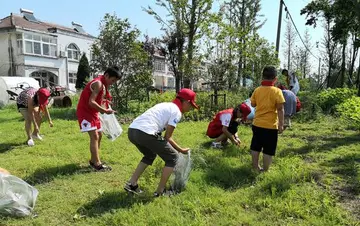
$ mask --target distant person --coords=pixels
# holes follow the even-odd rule
[[[90,148],[91,158],[89,162],[90,166],[99,171],[109,171],[113,168],[102,163],[99,156],[99,151],[102,135],[101,128],[101,124],[99,116],[99,111],[100,113],[111,114],[115,112],[108,108],[108,104],[111,99],[111,96],[108,90],[110,86],[116,83],[121,77],[118,67],[109,67],[104,73],[104,74],[94,79],[87,84],[81,94],[77,107],[76,113],[80,127],[81,132],[88,132],[90,139]]]
[[[129,192],[134,193],[142,193],[142,192],[138,185],[138,180],[147,167],[152,164],[157,156],[158,156],[165,162],[160,181],[153,197],[158,197],[164,195],[170,195],[165,188],[167,182],[175,167],[178,157],[179,152],[187,154],[190,148],[181,148],[175,141],[172,136],[175,129],[181,118],[183,113],[189,112],[193,106],[193,108],[198,108],[195,102],[196,97],[196,93],[189,89],[184,88],[178,92],[175,99],[171,102],[160,103],[154,106],[135,119],[130,125],[128,131],[128,138],[137,148],[143,155],[142,159],[135,170],[129,181],[125,185],[124,189]],[[165,132],[164,136],[161,135],[164,130]]]
[[[286,76],[286,81],[289,88],[296,96],[300,89],[300,87],[299,82],[294,72],[290,72],[286,69],[283,69],[282,71],[282,75]]]
[[[22,91],[19,95],[17,99],[17,106],[18,110],[22,115],[25,120],[25,129],[27,136],[27,145],[31,146],[35,145],[34,139],[40,140],[44,139],[40,135],[40,127],[42,122],[42,118],[41,111],[45,112],[46,117],[48,118],[50,127],[53,127],[53,123],[51,119],[50,114],[47,107],[48,101],[49,96],[50,98],[50,91],[45,88],[36,89],[31,87]],[[33,124],[34,128],[31,134],[31,124]]]
[[[277,87],[282,90],[282,92],[285,100],[284,107],[284,130],[287,128],[291,128],[291,117],[295,115],[297,111],[297,98],[295,94],[291,91],[286,89],[284,86],[281,85]]]
[[[251,98],[251,105],[256,108],[256,110],[252,128],[253,134],[251,145],[252,165],[255,170],[262,171],[267,171],[271,165],[272,159],[276,152],[278,137],[278,133],[283,133],[284,117],[284,106],[285,100],[281,90],[274,86],[277,79],[277,71],[275,67],[271,66],[266,66],[263,71],[261,86],[255,89]],[[259,162],[259,158],[260,152],[263,152],[263,168],[260,167]]]
[[[209,123],[206,135],[210,138],[215,139],[215,141],[211,143],[211,147],[216,148],[221,148],[226,145],[229,139],[234,145],[240,146],[241,141],[239,138],[237,133],[238,129],[239,123],[247,121],[247,117],[251,111],[250,107],[247,104],[243,103],[233,108],[227,109],[219,112],[214,116],[213,120]]]

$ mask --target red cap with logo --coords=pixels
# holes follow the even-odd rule
[[[239,105],[240,112],[242,113],[242,119],[245,120],[246,120],[248,115],[251,113],[251,108],[245,103],[241,103],[243,104]]]
[[[181,98],[185,100],[189,101],[194,108],[199,109],[199,106],[195,103],[196,99],[196,93],[190,89],[184,88],[182,89],[177,93],[177,97]]]
[[[50,96],[50,91],[48,89],[44,88],[41,88],[37,91],[39,104],[40,105],[44,106],[48,104],[48,99]]]

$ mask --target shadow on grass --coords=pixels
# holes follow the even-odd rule
[[[231,163],[226,161],[226,158],[220,157],[211,157],[205,157],[207,164],[205,180],[209,184],[220,187],[226,190],[231,190],[250,185],[255,181],[257,174],[252,171],[250,164],[237,167],[232,166]]]
[[[93,171],[90,167],[86,166],[82,166],[75,164],[68,164],[66,165],[53,167],[41,169],[36,170],[33,174],[25,178],[24,180],[33,185],[47,183],[55,179],[56,177],[61,176],[67,176],[76,174],[80,174],[93,172]]]
[[[51,108],[50,115],[51,113],[51,118],[55,119],[70,120],[77,120],[76,112],[76,108]]]
[[[4,143],[0,143],[0,153],[4,153],[9,151],[13,149],[18,147],[25,146],[25,143],[23,142],[19,142],[19,141],[17,142],[12,142]]]
[[[360,153],[353,153],[344,156],[340,156],[331,160],[332,161],[323,162],[325,163],[321,164],[327,167],[330,167],[332,172],[333,173],[339,176],[345,181],[345,185],[340,189],[347,193],[356,196],[360,194],[360,190],[359,171],[358,166],[360,163]]]
[[[90,202],[79,208],[77,212],[82,215],[85,215],[91,217],[95,217],[114,210],[122,208],[131,208],[135,204],[144,204],[148,203],[154,199],[148,196],[138,196],[129,194],[125,192],[115,191],[117,192],[106,192],[96,199]]]
[[[324,136],[314,137],[312,136],[307,139],[307,143],[306,145],[299,148],[292,148],[283,150],[279,155],[280,157],[299,155],[305,155],[312,151],[316,150],[318,152],[327,152],[342,146],[348,146],[352,144],[360,143],[360,135],[358,134],[353,134],[355,135],[341,137],[335,136],[337,137],[322,137]],[[318,145],[316,143],[317,141],[321,141],[325,143]]]

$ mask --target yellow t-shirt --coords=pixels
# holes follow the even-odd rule
[[[278,118],[276,104],[285,103],[285,100],[283,96],[282,92],[279,88],[272,86],[261,86],[256,88],[252,95],[251,99],[251,103],[256,105],[255,117],[252,124],[258,127],[270,129],[278,129]]]

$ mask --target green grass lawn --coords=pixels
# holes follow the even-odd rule
[[[270,171],[261,175],[251,171],[250,163],[249,147],[252,135],[250,127],[240,127],[239,135],[243,142],[242,148],[228,147],[224,150],[215,150],[210,148],[209,140],[205,135],[208,122],[181,122],[173,135],[182,146],[191,148],[194,162],[194,167],[186,190],[181,194],[171,197],[162,197],[154,199],[152,195],[156,188],[163,164],[162,159],[157,159],[153,166],[149,167],[138,183],[145,191],[145,196],[131,196],[125,193],[123,186],[130,176],[141,158],[140,154],[127,138],[127,125],[123,125],[124,132],[121,137],[113,142],[103,138],[101,153],[102,160],[113,166],[113,171],[100,173],[92,171],[87,164],[89,157],[89,139],[87,134],[80,133],[73,109],[52,109],[54,128],[49,128],[47,123],[43,124],[44,141],[36,143],[35,147],[26,147],[25,142],[25,135],[23,122],[15,109],[8,108],[0,111],[0,166],[34,186],[40,191],[35,210],[37,216],[18,219],[6,217],[0,219],[0,225],[166,225],[356,225],[360,218],[360,133],[349,129],[343,123],[332,118],[325,118],[313,123],[304,124],[294,123],[292,130],[287,130],[279,138],[278,152]]]

